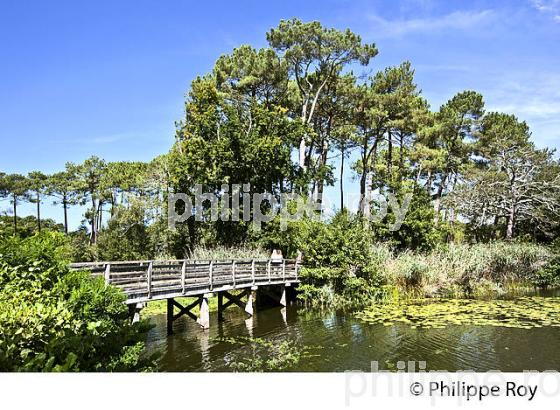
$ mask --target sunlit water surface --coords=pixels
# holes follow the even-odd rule
[[[151,319],[155,326],[148,335],[147,352],[159,351],[161,355],[159,361],[160,371],[231,371],[232,356],[244,354],[243,346],[227,343],[223,338],[259,338],[275,342],[291,340],[298,346],[305,346],[312,354],[305,355],[298,363],[285,370],[292,371],[336,372],[350,370],[371,371],[372,362],[377,362],[380,369],[395,369],[399,361],[425,362],[428,370],[518,371],[529,370],[560,370],[560,327],[547,327],[528,329],[507,328],[487,326],[449,326],[444,329],[415,329],[403,324],[388,326],[366,323],[354,317],[353,313],[345,312],[312,310],[294,305],[286,308],[270,308],[259,311],[249,320],[241,309],[231,308],[224,312],[224,321],[219,322],[215,313],[211,315],[211,328],[205,332],[192,320],[185,316],[174,322],[174,335],[166,335],[166,315],[156,315]],[[547,295],[560,299],[560,292],[555,291]]]

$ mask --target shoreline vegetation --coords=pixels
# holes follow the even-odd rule
[[[386,304],[404,302],[421,298],[434,299],[460,299],[491,300],[523,295],[536,289],[554,288],[560,286],[560,271],[557,266],[558,258],[556,251],[550,247],[525,243],[496,242],[487,244],[451,244],[439,247],[428,252],[394,251],[385,243],[372,244],[369,257],[371,266],[365,271],[371,272],[368,277],[356,276],[356,266],[348,266],[345,271],[323,266],[316,268],[303,267],[302,282],[299,286],[298,299],[300,303],[314,307],[358,309],[373,304]],[[235,249],[220,248],[215,254],[208,249],[194,252],[208,259],[232,258],[239,254]],[[147,304],[142,313],[147,316],[166,313],[166,301],[155,301]],[[217,311],[217,298],[209,298],[210,311]],[[189,304],[195,298],[183,298],[182,302]],[[267,254],[261,249],[260,254]]]
[[[468,245],[462,244],[449,244],[424,253],[407,251],[396,253],[387,246],[382,244],[372,249],[372,266],[367,267],[368,274],[347,274],[342,277],[337,274],[338,268],[304,268],[303,283],[300,287],[300,299],[311,305],[319,305],[345,307],[365,306],[371,303],[384,302],[421,298],[493,299],[520,294],[539,288],[552,288],[560,285],[560,273],[557,253],[551,248],[532,244],[495,242],[497,243]]]

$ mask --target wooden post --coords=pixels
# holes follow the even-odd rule
[[[212,290],[213,288],[213,261],[210,261],[209,272],[209,289]]]
[[[284,307],[287,306],[286,291],[286,286],[282,285],[281,288],[281,294],[280,301],[280,305]]]
[[[299,266],[302,264],[303,260],[303,254],[302,252],[298,250],[297,253],[297,258],[296,258],[294,267],[295,271],[295,276],[296,282],[298,279],[298,274]]]
[[[269,284],[271,281],[271,260],[269,260],[267,264],[267,273]]]
[[[173,299],[168,297],[167,302],[167,334],[170,335],[173,333],[173,324],[174,308]]]
[[[147,277],[147,294],[148,298],[151,298],[152,271],[153,266],[153,262],[151,261],[150,261],[148,266]]]
[[[208,294],[204,294],[200,299],[200,308],[199,317],[197,321],[201,326],[204,329],[208,329],[210,324],[209,313],[208,298],[210,295]]]
[[[186,290],[185,288],[186,270],[186,261],[187,260],[183,261],[181,273],[181,280],[182,292],[184,295]]]
[[[132,319],[132,323],[136,323],[140,321],[140,312],[144,305],[143,303],[138,303],[136,304],[128,305],[129,307],[129,311]]]
[[[252,283],[254,286],[255,282],[255,261],[253,258],[251,265],[251,271]]]
[[[286,262],[287,261],[283,260],[282,265],[282,277],[284,282],[285,282],[286,266]]]
[[[218,292],[218,320],[223,320],[223,294],[222,292]]]
[[[108,283],[110,282],[110,265],[109,263],[105,265],[104,279],[105,277],[105,282]]]
[[[258,287],[254,286],[253,286],[249,292],[248,291],[247,302],[245,308],[245,312],[252,316],[253,316],[255,309],[257,294]]]
[[[232,274],[233,288],[235,288],[236,284],[236,263],[234,260],[232,263]]]

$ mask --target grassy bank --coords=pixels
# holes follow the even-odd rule
[[[167,310],[167,304],[166,300],[157,300],[148,303],[141,313],[143,317],[148,317],[157,315],[162,314],[166,314]],[[176,298],[177,302],[184,306],[188,306],[197,299],[193,297],[186,297],[184,298]],[[213,297],[208,299],[209,308],[211,312],[213,311],[217,311],[217,297]],[[198,306],[192,309],[193,313],[197,314],[199,310]]]

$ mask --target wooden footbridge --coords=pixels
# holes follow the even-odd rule
[[[106,282],[120,288],[127,297],[126,301],[134,321],[139,320],[140,311],[148,302],[167,299],[167,331],[172,334],[172,322],[185,314],[197,321],[203,329],[208,329],[210,324],[208,298],[218,296],[218,318],[221,319],[223,311],[231,305],[236,305],[244,309],[247,314],[253,315],[257,299],[264,296],[274,300],[285,307],[287,303],[287,289],[299,282],[298,272],[299,264],[297,260],[288,260],[280,258],[265,259],[213,260],[168,260],[109,262],[92,262],[71,264],[71,269],[90,271],[92,275],[104,277]],[[175,299],[180,297],[196,297],[195,301],[187,306],[183,306]],[[198,317],[191,310],[199,305]],[[178,314],[173,309],[178,308]]]

